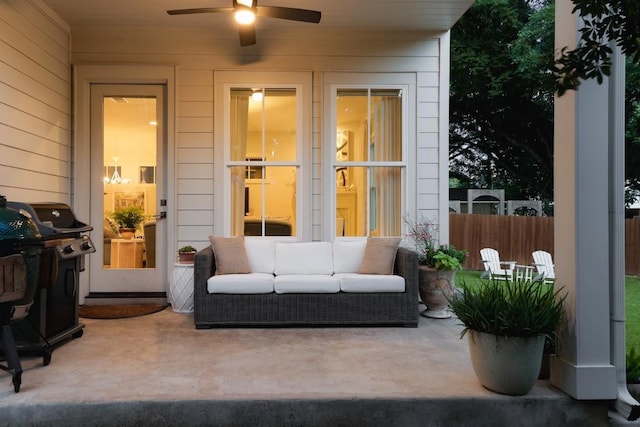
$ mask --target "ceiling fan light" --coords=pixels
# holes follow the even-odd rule
[[[242,25],[249,25],[254,23],[255,21],[255,14],[251,9],[247,9],[243,8],[238,10],[235,13],[235,18],[236,22]]]

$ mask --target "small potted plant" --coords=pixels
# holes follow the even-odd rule
[[[144,221],[145,217],[144,213],[141,207],[135,206],[130,206],[115,210],[110,217],[118,224],[120,233],[123,238],[128,238],[130,239],[134,237],[137,227]]]
[[[196,254],[196,248],[190,245],[186,245],[178,249],[178,254],[179,262],[185,264],[190,264],[194,262],[195,252]]]
[[[426,317],[441,319],[452,317],[448,308],[448,300],[453,294],[455,290],[455,273],[461,269],[468,256],[467,250],[459,250],[451,245],[437,245],[437,229],[433,222],[424,219],[414,222],[405,216],[405,223],[407,227],[407,236],[413,243],[418,256],[419,288],[420,298],[427,308],[421,314]]]
[[[539,375],[546,338],[553,337],[564,318],[564,302],[567,295],[561,296],[562,288],[554,290],[553,286],[532,280],[501,281],[492,280],[469,286],[463,285],[463,289],[448,301],[451,309],[464,326],[461,336],[467,335],[472,365],[477,376],[483,386],[499,393],[511,395],[525,395],[533,386]]]

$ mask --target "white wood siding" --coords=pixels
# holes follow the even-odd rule
[[[32,202],[41,200],[69,202],[71,158],[70,153],[70,29],[39,1],[19,0],[0,1],[0,194],[6,195],[9,200]]]
[[[309,200],[311,204],[311,239],[322,239],[323,194],[322,153],[325,140],[323,136],[323,72],[356,73],[414,73],[418,82],[416,101],[408,107],[412,120],[416,120],[416,164],[408,181],[418,185],[407,195],[415,200],[411,206],[426,215],[437,216],[442,204],[439,194],[441,190],[439,146],[442,138],[441,78],[440,35],[423,33],[385,33],[305,30],[259,31],[257,45],[241,49],[235,32],[220,34],[210,31],[182,28],[145,29],[127,28],[74,28],[72,59],[73,64],[91,63],[120,64],[173,64],[177,67],[176,120],[176,182],[177,245],[192,244],[197,247],[205,247],[209,235],[214,234],[214,192],[223,190],[214,183],[213,74],[217,71],[312,71],[312,123],[311,130],[312,188]]]
[[[213,235],[214,203],[213,146],[213,70],[181,68],[177,70],[176,149],[177,214],[177,247],[188,245],[203,247],[208,244],[208,236]]]

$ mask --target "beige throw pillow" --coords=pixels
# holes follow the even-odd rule
[[[395,238],[378,237],[374,238],[370,237],[367,241],[362,261],[359,268],[358,273],[363,274],[375,274],[388,275],[393,274],[394,263],[397,250],[401,239]]]
[[[246,274],[251,272],[243,236],[231,237],[218,237],[210,236],[209,239],[213,249],[216,266],[216,275],[231,274]]]

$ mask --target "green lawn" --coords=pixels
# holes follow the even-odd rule
[[[636,352],[640,352],[640,277],[634,276],[626,276],[625,296],[626,328],[626,345],[627,351],[635,346]],[[466,270],[456,273],[456,285],[459,287],[464,284],[472,285],[480,282],[479,278],[481,271],[474,271]]]

